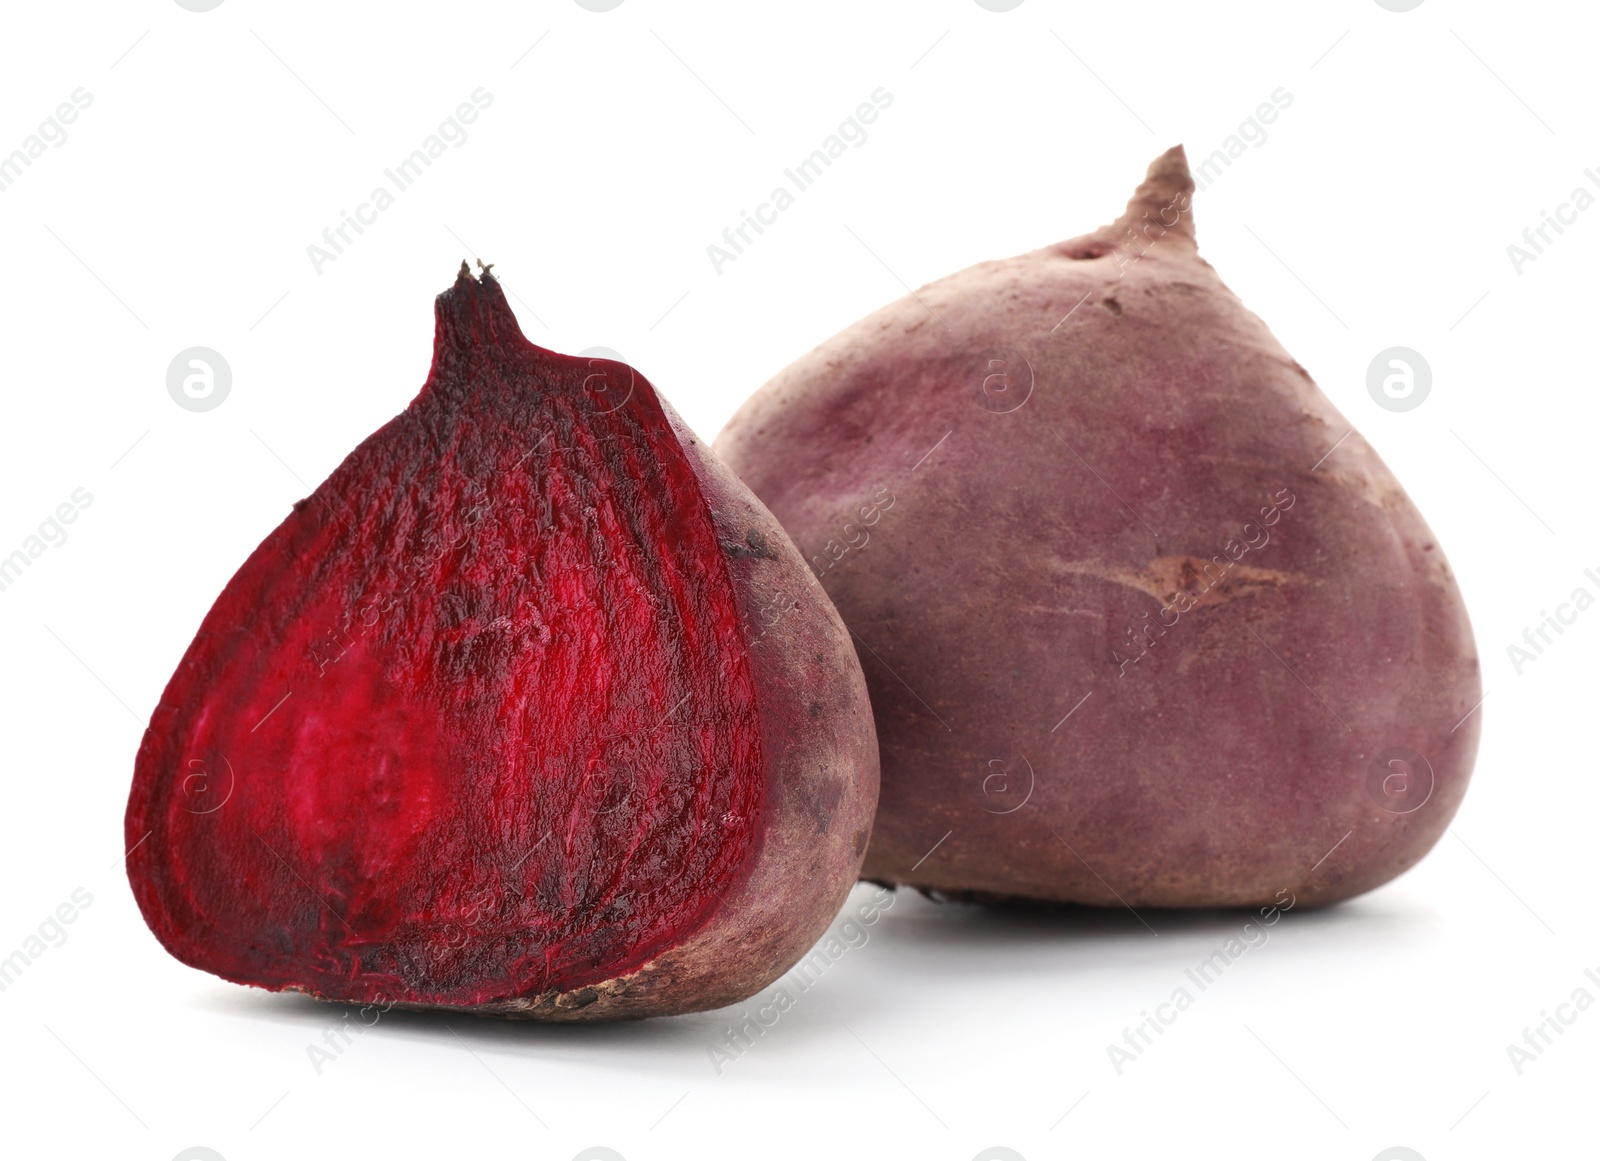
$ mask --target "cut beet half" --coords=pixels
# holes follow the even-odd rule
[[[339,1000],[557,1019],[650,1015],[718,1006],[754,993],[792,964],[835,914],[860,865],[877,791],[876,746],[862,677],[839,618],[772,517],[688,431],[643,378],[623,363],[561,356],[525,340],[493,275],[475,280],[464,268],[437,303],[433,371],[412,406],[360,445],[253,553],[215,602],[157,706],[139,752],[126,822],[130,881],[148,924],[173,956],[230,980]]]

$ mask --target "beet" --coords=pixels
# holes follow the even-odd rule
[[[876,744],[864,684],[846,629],[779,525],[634,371],[622,363],[557,355],[525,340],[493,275],[474,280],[465,267],[437,302],[433,370],[411,406],[360,445],[250,556],[212,606],[153,714],[138,755],[126,820],[129,880],[148,925],[175,958],[233,981],[329,999],[551,1020],[594,1020],[720,1007],[753,994],[793,965],[839,910],[863,859],[877,788]]]
[[[1443,833],[1465,792],[1477,747],[1481,693],[1478,658],[1462,600],[1438,542],[1385,464],[1196,251],[1191,179],[1181,147],[1157,159],[1120,221],[1080,238],[952,275],[865,318],[776,375],[730,422],[715,446],[796,538],[860,643],[881,744],[883,791],[865,871],[873,879],[973,897],[1180,907],[1332,902],[1382,884],[1419,860]]]

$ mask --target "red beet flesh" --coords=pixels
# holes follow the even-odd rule
[[[150,927],[177,958],[232,980],[335,999],[570,1018],[633,973],[730,919],[725,903],[747,886],[774,829],[772,722],[792,707],[764,707],[735,566],[758,545],[776,560],[761,532],[719,529],[699,452],[646,381],[621,363],[563,357],[525,341],[493,276],[479,280],[464,274],[438,301],[433,372],[411,407],[363,443],[248,559],[213,606],[156,709],[139,754],[127,817],[130,880]],[[584,1017],[682,1010],[735,999],[832,914],[859,865],[876,787],[875,762],[830,762],[832,779],[812,789],[863,832],[810,889],[815,899],[784,941],[756,933],[764,958],[754,969],[672,968],[667,978]],[[857,747],[871,735],[863,687],[857,706],[835,689],[827,713],[848,710]]]

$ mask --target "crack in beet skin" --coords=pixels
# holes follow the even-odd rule
[[[524,340],[496,282],[463,277],[438,300],[434,369],[413,405],[366,441],[250,556],[211,609],[156,709],[139,754],[126,824],[131,841],[151,832],[128,863],[135,894],[154,931],[179,959],[238,982],[305,989],[332,999],[471,1005],[591,985],[634,970],[699,926],[748,865],[763,803],[761,731],[732,581],[697,479],[650,386],[624,366],[558,356]]]

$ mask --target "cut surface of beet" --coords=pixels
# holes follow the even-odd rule
[[[524,339],[493,276],[475,279],[464,272],[437,301],[434,367],[413,405],[363,443],[248,559],[215,603],[158,705],[138,756],[127,820],[130,880],[152,930],[179,959],[236,981],[352,1001],[471,1007],[587,986],[632,972],[697,930],[759,853],[767,755],[735,582],[696,471],[652,387],[623,363],[559,356]]]

